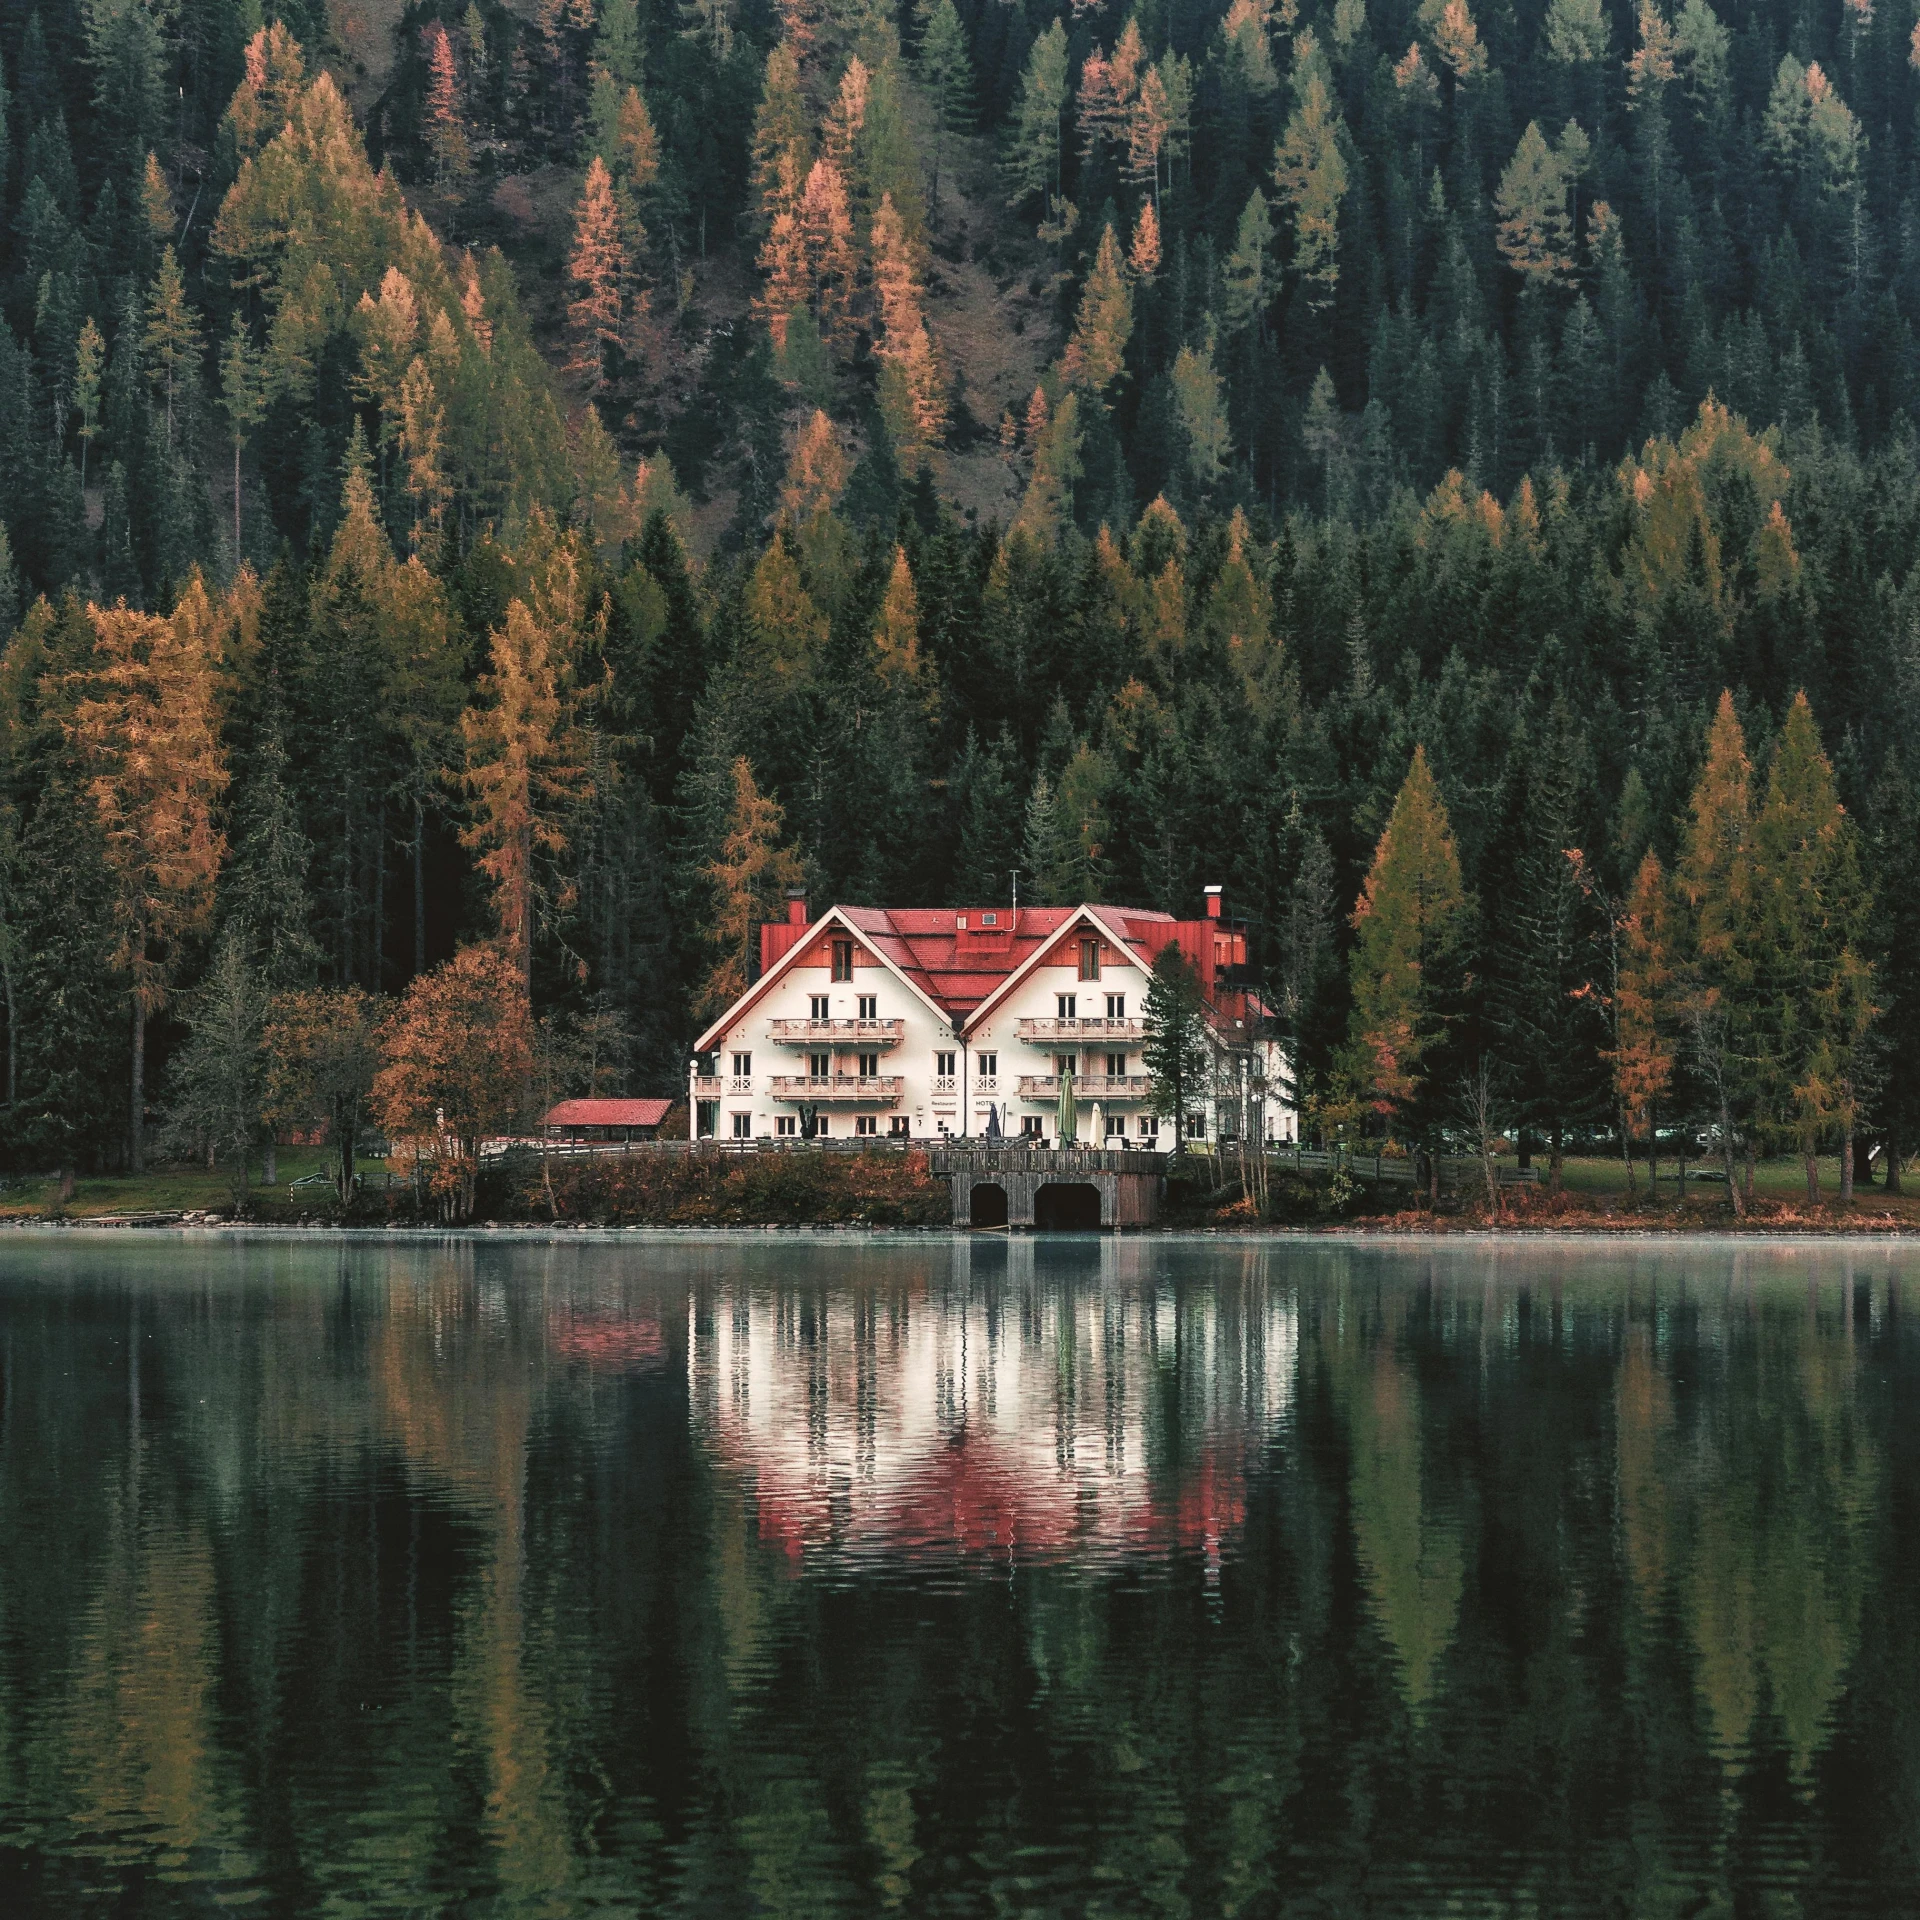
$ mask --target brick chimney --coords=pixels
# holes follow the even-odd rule
[[[802,888],[790,888],[787,892],[787,919],[790,926],[805,927],[809,921],[806,889]]]
[[[1221,919],[1223,887],[1218,884],[1205,886],[1204,890],[1206,901],[1206,915],[1209,920]]]

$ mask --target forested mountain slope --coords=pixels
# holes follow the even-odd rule
[[[164,1088],[210,958],[225,944],[273,991],[394,991],[466,942],[501,935],[572,1077],[671,1090],[699,1009],[745,975],[752,923],[796,876],[822,897],[923,902],[1096,895],[1190,911],[1203,881],[1223,881],[1325,1112],[1403,1130],[1459,1125],[1459,1089],[1484,1065],[1507,1118],[1551,1133],[1698,1110],[1767,1141],[1900,1122],[1920,965],[1909,929],[1919,805],[1904,763],[1920,712],[1913,578],[1920,30],[1913,1],[1622,9],[1599,0],[1073,5],[418,0],[402,9],[307,0],[24,0],[0,17],[0,596],[7,1108],[16,1152],[122,1153],[141,1066]],[[1756,941],[1793,958],[1749,978],[1713,970]],[[1446,911],[1352,910],[1405,885]]]

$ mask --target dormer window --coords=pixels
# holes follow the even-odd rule
[[[981,916],[981,926],[986,927],[997,927],[998,923],[997,912],[984,912]]]

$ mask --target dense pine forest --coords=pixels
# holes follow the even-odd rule
[[[671,0],[20,0],[0,17],[0,931],[6,1150],[20,1166],[115,1164],[359,1113],[393,1129],[447,1106],[462,1036],[485,1026],[502,1086],[674,1092],[701,1016],[738,990],[783,891],[903,905],[1096,898],[1195,912],[1203,884],[1223,883],[1317,1127],[1416,1140],[1638,1140],[1708,1128],[1738,1204],[1741,1156],[1920,1138],[1912,1069],[1920,1052],[1920,341],[1920,25],[1913,0],[1626,8],[1599,0],[1180,4]]]

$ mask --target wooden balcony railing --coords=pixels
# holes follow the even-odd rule
[[[824,1045],[889,1047],[897,1045],[904,1039],[904,1019],[861,1019],[849,1017],[822,1019],[785,1018],[768,1022],[770,1038],[777,1044],[796,1045],[820,1044]]]
[[[1148,1097],[1151,1081],[1148,1075],[1121,1075],[1090,1074],[1073,1078],[1076,1098],[1088,1100],[1105,1099],[1139,1100]],[[1058,1075],[1021,1075],[1018,1084],[1021,1098],[1055,1100],[1060,1094],[1060,1079]]]
[[[896,1075],[863,1076],[837,1075],[820,1077],[775,1075],[770,1080],[771,1097],[777,1100],[799,1102],[883,1102],[899,1099],[904,1086],[904,1077]]]
[[[1139,1043],[1145,1040],[1144,1020],[1140,1018],[1077,1018],[1037,1017],[1016,1020],[1016,1033],[1021,1040],[1036,1044],[1109,1041]]]

